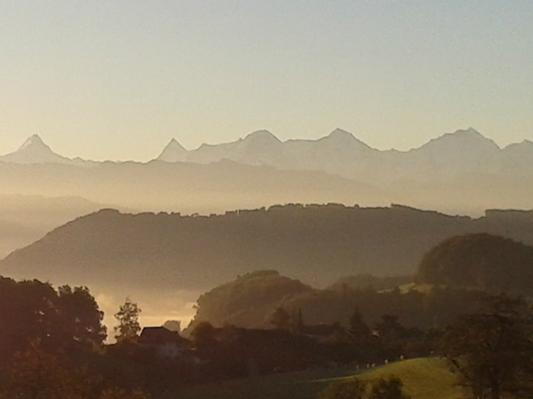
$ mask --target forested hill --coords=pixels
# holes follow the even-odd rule
[[[475,232],[488,232],[533,245],[533,212],[507,211],[490,211],[480,219],[458,216],[452,216],[400,206],[381,208],[360,208],[331,204],[302,206],[298,205],[276,206],[266,209],[230,212],[222,215],[204,216],[185,216],[163,213],[123,214],[114,210],[103,210],[75,220],[51,232],[38,242],[13,253],[0,263],[0,274],[18,277],[36,277],[54,282],[69,281],[101,286],[106,285],[112,286],[118,282],[129,285],[205,289],[232,279],[237,275],[259,269],[273,269],[319,287],[332,283],[341,276],[363,273],[378,275],[413,274],[425,253],[441,241],[452,236]]]
[[[419,282],[424,283],[469,288],[474,288],[494,292],[507,292],[528,297],[533,297],[533,247],[502,237],[485,234],[473,234],[449,238],[434,248],[425,255],[421,263],[416,277]]]

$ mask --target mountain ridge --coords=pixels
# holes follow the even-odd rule
[[[408,154],[412,152],[426,148],[440,142],[467,136],[479,138],[479,142],[491,143],[495,149],[501,150],[518,145],[525,145],[533,142],[525,138],[522,142],[512,143],[505,146],[501,147],[492,140],[470,126],[468,129],[459,129],[450,133],[445,133],[433,138],[418,146],[405,150],[400,150],[392,148],[383,150],[372,147],[358,138],[352,133],[341,128],[336,128],[328,134],[322,137],[314,139],[290,138],[282,141],[276,135],[265,129],[256,130],[236,140],[232,141],[213,144],[211,143],[204,143],[194,149],[190,150],[186,149],[176,138],[172,138],[164,147],[160,154],[152,160],[162,160],[167,162],[200,161],[189,155],[203,150],[207,148],[231,148],[243,143],[249,143],[255,141],[260,141],[281,144],[318,144],[330,140],[340,143],[353,142],[362,147],[377,153],[391,153]],[[17,163],[16,154],[26,150],[28,146],[31,147],[39,146],[51,154],[57,157],[57,161],[63,162],[81,160],[79,157],[69,158],[56,153],[48,146],[38,134],[34,134],[27,139],[18,149],[10,153],[0,156],[0,161]],[[184,159],[170,160],[165,151],[170,149],[177,151],[184,154],[190,154]],[[94,161],[84,160],[87,162],[99,163],[104,162],[127,162],[125,161]],[[23,161],[23,163],[42,163],[42,161],[30,161]],[[52,159],[44,162],[54,162]]]
[[[35,277],[57,282],[66,280],[100,286],[117,279],[135,286],[183,286],[205,288],[230,279],[237,275],[259,269],[274,269],[308,283],[320,286],[328,285],[342,276],[364,273],[383,275],[413,274],[423,255],[436,244],[451,236],[472,233],[498,234],[529,244],[533,244],[533,211],[487,211],[485,216],[478,218],[455,216],[398,205],[387,207],[348,207],[336,204],[324,205],[302,205],[294,204],[260,209],[231,211],[210,216],[184,215],[177,213],[151,213],[127,214],[111,209],[104,209],[76,219],[53,230],[41,239],[26,247],[13,252],[0,262],[0,273],[20,278]]]
[[[409,151],[387,150],[383,151],[370,147],[345,130],[336,129],[323,138],[312,140],[293,139],[282,141],[267,130],[255,131],[236,141],[216,145],[204,144],[194,150],[188,150],[174,139],[169,142],[158,159],[147,162],[95,162],[76,159],[54,158],[52,163],[38,163],[39,168],[30,171],[31,163],[25,158],[24,163],[8,162],[10,158],[0,157],[0,183],[14,192],[47,195],[53,188],[60,195],[79,195],[97,202],[113,203],[139,209],[169,209],[189,211],[193,202],[207,205],[207,198],[224,200],[224,206],[203,206],[199,211],[266,206],[281,202],[341,202],[345,204],[381,205],[393,202],[409,203],[418,207],[453,212],[477,214],[484,209],[497,207],[526,209],[533,208],[533,143],[528,140],[501,148],[472,127],[445,134]],[[171,186],[173,196],[164,201],[156,201],[157,196],[138,190],[139,182],[164,196]],[[128,198],[120,197],[118,187],[131,194]],[[48,146],[42,144],[39,148],[49,154]],[[333,183],[336,187],[330,196],[327,192]],[[311,186],[317,187],[316,196],[311,195]],[[300,192],[288,186],[289,180]],[[95,195],[104,189],[105,197]],[[197,202],[199,190],[204,198]],[[150,201],[132,201],[142,197]],[[192,198],[186,205],[183,198]],[[253,186],[253,193],[248,190]]]

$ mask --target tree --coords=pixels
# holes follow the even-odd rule
[[[375,328],[379,335],[381,346],[382,344],[383,355],[387,357],[395,357],[401,355],[405,348],[404,348],[406,329],[399,323],[397,315],[386,315],[388,314],[382,316],[381,320],[376,324]]]
[[[403,382],[397,377],[392,376],[387,379],[381,378],[372,384],[372,385],[368,399],[410,399],[410,396],[406,394],[403,390]]]
[[[27,350],[32,342],[43,343],[55,338],[54,328],[57,324],[56,292],[50,285],[35,280],[19,282],[5,278],[0,278],[0,363],[9,362],[9,358],[17,352]]]
[[[349,332],[354,340],[358,343],[363,343],[369,338],[371,333],[369,328],[363,320],[362,316],[358,309],[356,308],[353,313],[349,320]]]
[[[63,351],[73,354],[75,350],[81,349],[86,350],[101,346],[106,336],[106,330],[102,323],[103,315],[94,298],[86,287],[78,287],[72,288],[68,286],[60,287],[57,291],[49,284],[35,280],[17,282],[10,279],[0,278],[0,366],[5,362],[9,363],[10,358],[16,353],[27,351],[32,344],[38,344],[40,348],[51,353],[57,353]]]
[[[293,312],[292,323],[292,332],[295,334],[299,334],[303,333],[305,327],[302,310],[300,307],[296,312]]]
[[[211,345],[215,342],[215,335],[216,329],[208,322],[203,321],[197,324],[193,330],[191,335],[197,347],[205,348]]]
[[[15,356],[6,372],[6,379],[0,389],[0,397],[23,399],[83,399],[88,397],[91,387],[85,375],[74,367],[70,367],[66,359],[43,351],[37,346],[32,346],[27,350]]]
[[[181,332],[181,321],[177,320],[167,320],[163,325],[167,330],[179,333]]]
[[[532,314],[523,300],[510,298],[504,295],[486,299],[485,309],[478,313],[464,316],[448,328],[443,338],[442,350],[452,366],[452,370],[460,376],[461,383],[470,389],[474,398],[481,399],[489,395],[493,399],[501,399],[506,393],[518,395],[529,396],[533,393],[525,383],[533,378],[531,374],[533,354],[532,329]]]
[[[58,305],[60,317],[59,326],[62,330],[65,339],[71,342],[84,345],[88,347],[98,347],[102,345],[106,337],[106,328],[102,323],[104,314],[99,308],[97,303],[87,287],[76,287],[72,288],[67,285],[58,288]]]
[[[333,383],[326,388],[320,395],[320,399],[362,399],[366,397],[366,385],[367,384],[356,378],[353,378],[349,380],[343,380]]]
[[[141,311],[137,304],[133,302],[128,298],[126,298],[125,303],[121,306],[119,310],[115,315],[115,317],[119,323],[115,328],[116,335],[115,336],[117,342],[131,341],[137,337],[141,329],[139,321],[139,315]]]
[[[381,320],[376,324],[376,329],[380,335],[380,336],[385,337],[389,337],[393,339],[396,339],[401,337],[405,331],[405,328],[398,322],[398,317],[394,315],[387,314],[382,316]]]
[[[290,327],[291,322],[291,318],[289,314],[284,308],[280,307],[278,307],[273,313],[270,318],[270,324],[271,324],[277,329],[284,330],[288,330]]]

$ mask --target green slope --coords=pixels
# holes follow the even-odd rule
[[[319,370],[296,373],[291,373],[231,381],[194,387],[179,393],[178,398],[183,399],[316,399],[321,391],[331,383],[352,376],[354,371],[345,370]],[[407,392],[415,399],[460,399],[465,397],[459,388],[455,386],[455,379],[442,360],[430,358],[415,359],[394,363],[360,374],[360,379],[369,380],[395,375],[403,380]]]
[[[396,376],[402,379],[407,393],[411,395],[413,399],[460,399],[465,397],[464,393],[456,384],[456,378],[449,370],[443,360],[432,358],[424,358],[422,359],[414,359],[390,364],[362,374],[361,378],[365,380],[371,380],[392,375]]]

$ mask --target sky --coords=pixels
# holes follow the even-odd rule
[[[95,159],[148,160],[156,156],[173,136],[189,149],[203,144],[232,141],[255,130],[268,129],[281,139],[322,137],[337,127],[349,130],[366,143],[379,149],[416,147],[437,135],[472,126],[501,145],[533,138],[533,0],[436,1],[252,0],[193,0],[189,1],[137,0],[81,1],[73,0],[0,0],[0,153],[7,153],[19,147],[27,136],[37,133],[60,154]]]

